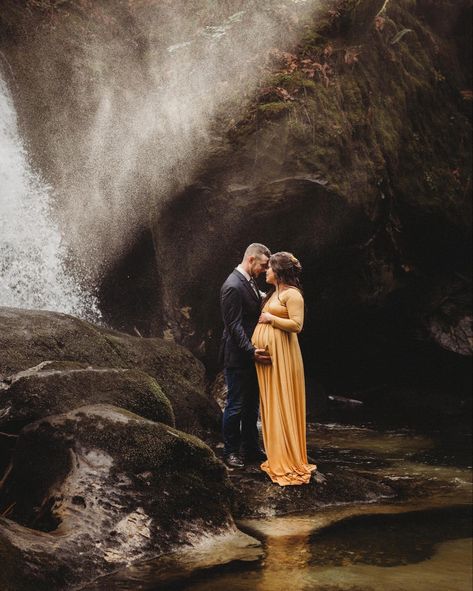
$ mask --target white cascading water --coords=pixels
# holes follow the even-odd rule
[[[92,319],[99,316],[94,296],[83,292],[65,268],[64,255],[60,231],[50,216],[50,190],[29,164],[27,154],[18,131],[16,114],[11,95],[4,80],[0,76],[0,306],[58,311]]]

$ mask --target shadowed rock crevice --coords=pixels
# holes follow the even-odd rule
[[[159,273],[156,268],[157,261],[152,236],[150,230],[144,230],[133,240],[133,244],[119,260],[106,270],[100,284],[98,297],[102,303],[101,311],[104,321],[118,330],[134,334],[138,333],[145,337],[153,336],[159,333],[159,329],[163,324],[159,311],[163,309],[161,281]],[[153,322],[148,322],[151,317]],[[184,264],[184,256],[181,264]]]

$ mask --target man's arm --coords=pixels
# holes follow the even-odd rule
[[[221,294],[221,304],[223,320],[227,331],[238,348],[252,356],[254,355],[255,349],[243,328],[242,321],[242,302],[241,295],[235,287],[228,286],[223,288]]]

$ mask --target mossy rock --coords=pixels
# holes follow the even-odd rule
[[[16,432],[25,425],[45,417],[63,413],[88,404],[110,404],[127,410],[150,420],[175,426],[174,413],[171,405],[154,378],[139,370],[98,368],[75,362],[45,362],[36,367],[13,376],[0,395],[0,426],[12,425],[17,427]]]
[[[230,512],[231,491],[224,466],[201,440],[162,424],[151,422],[125,410],[105,404],[78,408],[72,412],[43,419],[25,428],[18,439],[13,461],[13,468],[0,491],[0,514],[9,509],[0,534],[0,556],[5,557],[0,574],[0,589],[16,589],[56,590],[70,588],[134,562],[155,557],[181,545],[190,545],[216,533],[236,533]],[[11,576],[19,576],[15,587]]]
[[[281,87],[291,92],[298,90],[303,88],[313,90],[317,88],[317,85],[313,79],[306,77],[301,71],[297,70],[292,73],[280,73],[275,75],[270,78],[269,82],[272,86]]]
[[[157,338],[139,338],[103,328],[67,315],[50,312],[0,308],[0,324],[2,328],[0,335],[0,373],[4,378],[47,361],[78,362],[97,368],[130,369],[142,371],[152,376],[171,403],[174,412],[176,427],[200,436],[219,432],[221,412],[216,403],[207,396],[205,390],[205,374],[203,365],[185,348],[172,342]]]

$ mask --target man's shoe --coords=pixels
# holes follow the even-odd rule
[[[244,468],[244,464],[237,454],[233,453],[230,454],[224,458],[225,463],[228,467],[242,469],[240,468]]]
[[[252,462],[257,462],[261,461],[262,462],[267,460],[267,456],[265,452],[261,449],[257,449],[250,452],[245,453],[244,456],[245,461]]]

